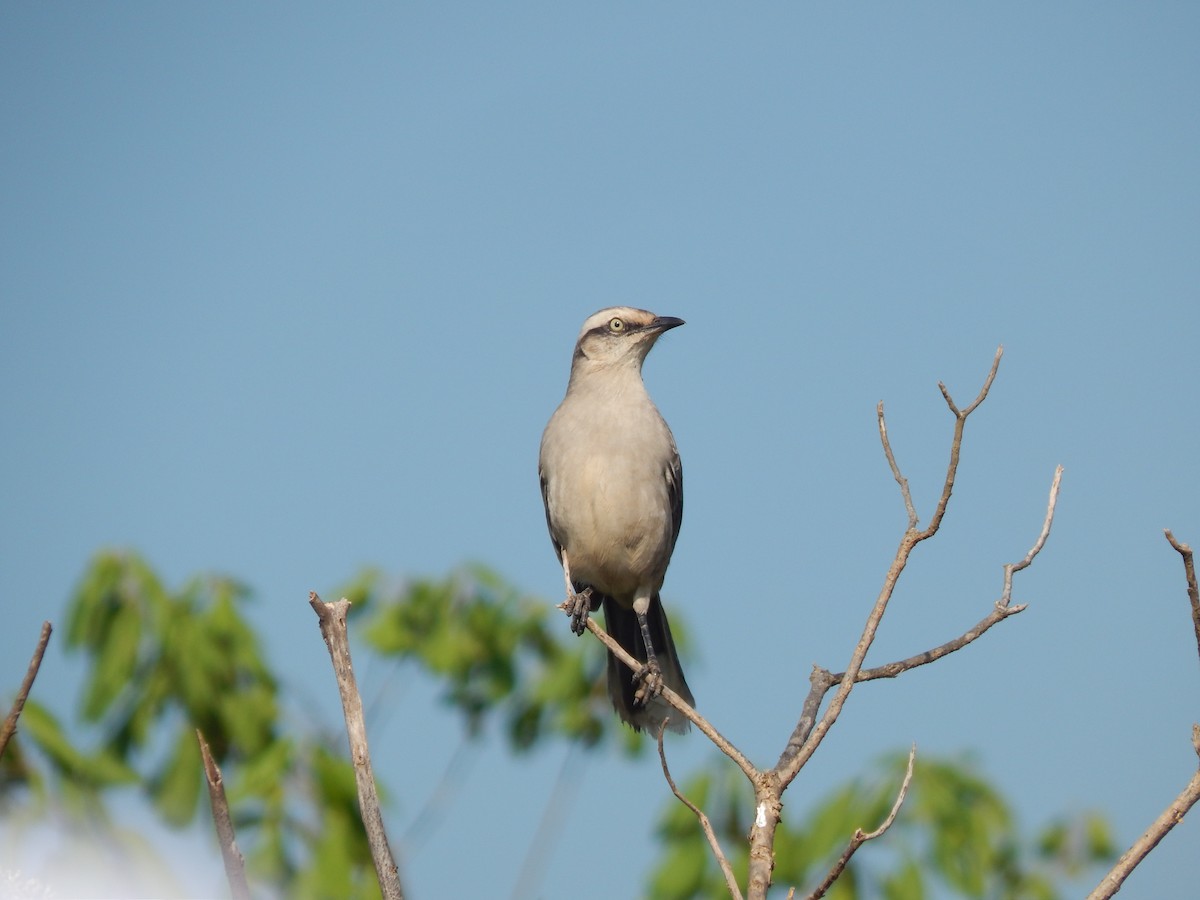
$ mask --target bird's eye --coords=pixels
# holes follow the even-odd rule
[[[625,324],[621,318],[614,317],[609,323],[609,328],[611,332],[618,333],[624,330]]]

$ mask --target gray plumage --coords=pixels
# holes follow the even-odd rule
[[[647,668],[648,683],[636,683],[632,672],[610,654],[608,660],[608,691],[619,716],[634,728],[656,730],[668,715],[670,729],[685,732],[688,723],[658,695],[656,677],[693,705],[692,695],[683,676],[659,594],[682,521],[682,470],[672,433],[647,394],[640,371],[645,357],[662,333],[684,321],[625,306],[600,310],[585,321],[576,344],[566,396],[549,421],[540,447],[539,472],[549,531],[571,591],[580,596],[572,625],[580,632],[588,611],[603,603],[607,631]]]

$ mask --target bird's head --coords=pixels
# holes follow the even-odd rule
[[[657,316],[649,311],[628,307],[611,307],[594,313],[584,322],[575,349],[575,361],[577,365],[585,359],[591,366],[608,367],[631,366],[638,369],[653,345],[665,331],[684,324],[681,318]]]

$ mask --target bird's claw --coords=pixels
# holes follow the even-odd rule
[[[634,696],[634,707],[643,707],[651,701],[660,695],[665,684],[660,666],[655,658],[641,667],[633,676],[633,680],[637,687]]]
[[[566,600],[561,607],[571,620],[571,631],[577,635],[581,635],[586,629],[586,623],[592,608],[591,600],[592,594],[592,589],[590,586],[579,592],[570,591]]]

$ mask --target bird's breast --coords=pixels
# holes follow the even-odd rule
[[[630,598],[640,589],[656,590],[661,586],[672,546],[673,519],[663,463],[616,442],[595,441],[585,453],[576,455],[571,464],[556,468],[554,482],[550,486],[551,516],[571,565],[572,577],[618,599]]]

